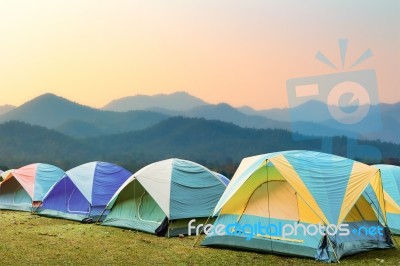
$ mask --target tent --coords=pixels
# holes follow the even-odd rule
[[[204,220],[210,215],[215,206],[226,187],[223,181],[213,172],[201,165],[190,161],[178,159],[168,159],[148,165],[132,175],[116,193],[107,206],[110,212],[102,224],[112,226],[134,229],[163,236],[174,236],[188,233],[187,222],[193,218],[200,218]]]
[[[373,167],[380,169],[381,174],[384,193],[385,206],[386,210],[387,222],[390,230],[393,234],[400,235],[400,167],[398,166],[380,164]]]
[[[11,170],[7,170],[1,173],[0,174],[0,182],[1,182],[5,179],[7,179],[11,174],[12,176],[12,171],[14,171],[14,169],[9,169]]]
[[[226,187],[229,183],[231,181],[225,176],[217,172],[214,172],[213,170],[213,172],[217,177],[218,178],[225,184]]]
[[[111,163],[97,161],[84,164],[76,167],[66,172],[65,176],[54,185],[45,197],[41,206],[37,211],[39,215],[62,218],[80,221],[87,218],[97,219],[104,210],[106,205],[117,190],[132,174],[127,170],[121,167]]]
[[[380,221],[385,219],[382,184],[380,178],[380,172],[376,168],[348,159],[324,153],[307,151],[287,151],[256,156],[243,159],[227,188],[213,212],[219,215],[202,244],[206,246],[225,247],[313,258],[324,261],[338,261],[341,257],[376,248],[389,248],[393,246],[390,233]],[[371,184],[374,199],[381,206],[376,206],[376,213],[362,193]]]
[[[40,203],[43,199],[44,196],[48,191],[57,181],[61,179],[64,174],[64,171],[57,167],[52,165],[39,163],[34,163],[9,172],[7,174],[3,173],[4,179],[0,186],[0,209],[6,209],[26,211],[33,211]]]

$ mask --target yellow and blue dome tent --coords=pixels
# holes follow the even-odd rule
[[[215,208],[214,215],[220,213],[203,242],[204,246],[224,247],[314,258],[323,261],[338,261],[341,257],[373,249],[389,248],[393,245],[390,233],[385,224],[386,218],[384,210],[383,192],[379,169],[348,159],[324,153],[307,151],[286,151],[255,156],[243,159],[227,188]],[[363,193],[368,186],[373,190],[367,195]],[[375,202],[381,206],[371,207],[369,201]]]
[[[194,218],[203,218],[205,222],[207,217],[211,214],[226,187],[227,180],[221,176],[201,165],[187,160],[173,158],[153,163],[144,167],[131,176],[121,187],[115,194],[107,205],[109,213],[101,225],[113,226],[138,230],[162,236],[175,236],[179,234],[187,234],[188,230],[187,223]]]
[[[394,234],[399,235],[400,233],[400,167],[391,165],[379,164],[373,166],[380,170],[381,174],[382,181],[384,193],[385,207],[386,209],[387,223],[391,232]]]

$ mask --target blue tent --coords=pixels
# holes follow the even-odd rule
[[[74,220],[81,220],[88,217],[95,218],[99,217],[104,210],[108,202],[121,185],[132,175],[129,171],[119,166],[105,162],[91,162],[79,166],[67,171],[63,178],[53,186],[45,197],[41,206],[37,211],[40,215],[63,218]]]
[[[380,165],[373,165],[380,170],[381,174],[384,193],[385,206],[386,210],[387,222],[390,229],[393,234],[400,235],[400,167],[391,165],[379,164]]]

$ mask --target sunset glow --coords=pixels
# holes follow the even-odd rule
[[[43,93],[51,92],[86,105],[101,107],[114,99],[137,94],[153,94],[186,91],[211,103],[226,102],[235,106],[249,105],[258,109],[287,106],[286,80],[296,77],[310,76],[345,71],[369,47],[374,56],[351,70],[376,69],[381,102],[400,102],[399,84],[400,54],[400,32],[399,1],[292,1],[186,1],[182,0],[160,1],[114,1],[94,0],[72,1],[22,1],[0,1],[0,105],[7,104],[19,105]],[[349,41],[345,68],[336,70],[330,68],[314,58],[318,50],[340,65],[341,60],[337,40],[346,37]]]

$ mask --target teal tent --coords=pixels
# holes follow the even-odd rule
[[[116,193],[106,207],[110,212],[102,224],[110,226],[114,226],[133,229],[161,235],[173,236],[179,234],[188,234],[187,223],[193,218],[202,218],[204,221],[211,213],[226,187],[225,182],[220,176],[201,165],[190,161],[178,159],[169,159],[151,164],[143,168],[131,176]]]

